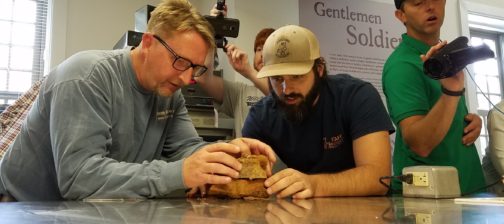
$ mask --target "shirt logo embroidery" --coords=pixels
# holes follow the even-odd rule
[[[276,52],[276,56],[279,58],[283,58],[287,57],[290,53],[288,49],[287,45],[289,42],[290,41],[286,39],[282,39],[277,42],[278,47]]]
[[[248,107],[250,107],[254,105],[256,103],[261,99],[262,99],[262,97],[256,96],[247,96],[246,99],[246,103]]]
[[[165,120],[169,118],[173,118],[174,112],[174,110],[172,109],[165,109],[167,110],[157,112],[156,115],[156,119],[159,120]]]
[[[333,137],[323,137],[324,146],[324,150],[331,150],[335,149],[340,146],[343,142],[344,141],[343,136],[342,134],[339,134]]]

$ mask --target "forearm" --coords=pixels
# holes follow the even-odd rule
[[[119,162],[106,158],[98,158],[88,160],[85,165],[80,168],[80,170],[71,176],[60,172],[59,176],[60,182],[60,189],[62,196],[66,199],[76,200],[87,198],[149,198],[164,197],[169,195],[178,196],[183,196],[184,186],[181,169],[183,160],[169,163],[159,160],[155,160],[148,163],[129,163]]]
[[[243,71],[239,71],[241,75],[251,81],[257,89],[258,88],[264,95],[268,95],[269,93],[268,79],[267,78],[259,79],[257,78],[257,74],[258,72],[250,66],[246,69]]]
[[[80,160],[71,159],[64,155],[58,160],[62,161],[58,171],[58,178],[62,196],[67,199],[100,198],[154,198],[170,196],[183,196],[185,187],[182,176],[182,167],[183,159],[187,157],[208,143],[202,141],[198,138],[188,138],[178,141],[168,140],[164,147],[166,148],[162,158],[149,161],[137,162],[123,162],[98,154],[95,156],[90,156],[85,152],[103,151],[95,148],[75,147],[71,148],[84,148],[78,152],[68,153],[70,157],[81,158]],[[171,137],[177,138],[184,133],[181,129],[176,127],[171,127],[178,133]],[[70,149],[66,151],[74,151]]]
[[[107,158],[90,159],[80,169],[77,175],[64,177],[62,173],[59,179],[66,180],[61,190],[62,196],[67,199],[102,198],[150,198],[173,197],[184,197],[187,184],[184,180],[183,168],[185,159],[193,153],[210,143],[202,142],[197,143],[199,144],[183,145],[188,148],[178,150],[171,154],[158,160],[140,163],[131,163],[119,162],[113,159]]]
[[[403,137],[410,148],[418,155],[424,157],[428,156],[437,145],[443,140],[450,128],[455,115],[460,97],[449,96],[442,94],[438,101],[426,116],[412,122],[403,120],[400,124],[401,126]]]
[[[91,126],[101,127],[96,129],[89,127],[80,130],[89,130],[90,136],[83,136],[82,132],[71,131],[67,130],[63,132],[51,131],[54,135],[53,139],[56,174],[61,195],[66,199],[101,198],[139,198],[162,197],[178,189],[184,189],[181,173],[181,161],[176,161],[169,163],[159,160],[132,161],[128,159],[122,160],[120,155],[117,155],[117,151],[110,151],[106,149],[107,142],[112,142],[107,136],[106,131],[97,131],[97,129],[103,129],[99,123],[88,122]],[[124,153],[136,153],[131,147],[124,146]],[[63,121],[69,123],[68,119]]]
[[[382,176],[390,176],[390,169],[385,167],[370,165],[365,165],[338,173],[332,174],[318,174],[309,176],[314,188],[314,197],[341,196],[360,196],[379,195],[383,195],[387,192],[387,188],[381,184],[378,179]]]
[[[224,88],[223,79],[224,78],[213,75],[208,74],[201,77],[197,77],[196,80],[197,82],[203,90],[219,104],[223,102],[224,92]]]
[[[268,84],[268,79],[266,78],[258,79],[257,77],[257,73],[254,69],[255,72],[254,75],[253,75],[248,79],[250,80],[254,83],[255,87],[259,89],[264,95],[269,95],[270,90]]]

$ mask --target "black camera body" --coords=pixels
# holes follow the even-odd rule
[[[450,77],[454,75],[468,65],[474,62],[495,57],[494,52],[485,44],[478,46],[468,46],[468,37],[462,36],[457,38],[442,48],[434,55],[424,62],[424,73],[433,79],[442,79]]]
[[[225,47],[227,44],[227,39],[224,37],[230,37],[234,38],[238,37],[239,32],[240,22],[238,19],[229,18],[225,18],[221,13],[217,16],[213,16],[205,15],[205,19],[211,24],[213,28],[215,33],[215,39],[217,48],[223,48],[225,52]],[[217,0],[217,10],[224,10],[225,1],[223,0]]]
[[[230,37],[234,38],[238,37],[239,31],[240,22],[238,19],[226,18],[218,16],[212,16],[204,15],[205,19],[207,19],[214,29],[215,33],[215,36],[226,37]]]

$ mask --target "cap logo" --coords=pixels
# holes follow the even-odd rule
[[[276,56],[279,58],[283,58],[287,57],[290,53],[287,47],[287,45],[290,41],[287,39],[279,39],[281,40],[277,41],[277,47]]]

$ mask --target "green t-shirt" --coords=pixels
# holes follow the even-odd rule
[[[384,66],[382,79],[384,92],[386,96],[388,110],[397,129],[393,159],[393,165],[394,175],[400,175],[404,167],[420,165],[429,165],[452,166],[456,167],[458,171],[460,186],[462,194],[471,192],[485,186],[481,163],[475,145],[466,146],[462,144],[463,130],[466,124],[464,118],[468,113],[464,96],[461,97],[451,126],[447,134],[440,144],[433,149],[429,156],[424,158],[415,154],[404,141],[399,124],[403,119],[416,115],[426,115],[438,100],[441,94],[441,86],[439,81],[431,79],[423,73],[423,64],[420,58],[420,54],[425,54],[431,47],[422,42],[403,34],[403,40],[388,59]],[[403,188],[400,181],[394,180],[392,184],[392,188],[399,191]]]

